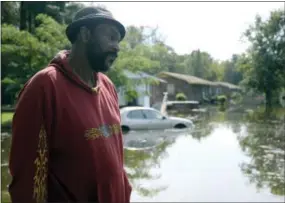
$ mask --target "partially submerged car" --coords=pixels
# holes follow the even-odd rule
[[[122,130],[126,132],[126,131],[133,130],[150,130],[165,129],[176,128],[180,129],[185,128],[190,128],[194,126],[193,122],[191,120],[183,118],[175,117],[169,117],[162,114],[158,111],[152,108],[142,107],[132,106],[134,107],[125,107],[120,109],[121,117],[122,121],[121,122]]]

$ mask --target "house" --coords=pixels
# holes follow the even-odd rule
[[[214,93],[212,92],[213,88],[217,86],[217,84],[213,82],[203,79],[194,76],[176,73],[168,72],[162,72],[157,75],[157,76],[167,82],[167,88],[168,96],[169,100],[175,100],[175,97],[177,93],[184,93],[187,97],[188,100],[202,101],[205,97],[213,95]]]
[[[143,72],[137,72],[135,73],[125,70],[124,75],[133,82],[134,88],[137,94],[137,97],[132,101],[128,101],[126,98],[126,89],[125,87],[121,87],[117,88],[118,92],[119,104],[121,106],[140,106],[149,107],[151,106],[158,101],[162,101],[163,96],[164,95],[157,90],[161,90],[165,92],[167,87],[166,84],[168,83],[162,79],[155,77]]]
[[[225,95],[229,95],[233,92],[240,92],[242,89],[240,87],[230,83],[226,82],[215,82],[216,86],[213,89],[213,93],[214,91],[216,95],[222,94]]]

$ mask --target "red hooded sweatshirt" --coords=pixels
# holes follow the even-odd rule
[[[123,167],[123,153],[122,134],[120,126],[120,115],[117,95],[113,83],[102,72],[94,75],[97,81],[97,88],[91,88],[78,77],[70,68],[67,61],[68,51],[61,51],[52,61],[48,67],[35,74],[25,85],[19,96],[13,121],[10,160],[10,170],[12,177],[12,181],[9,187],[12,203],[74,202],[122,203],[128,203],[130,200],[131,188]]]

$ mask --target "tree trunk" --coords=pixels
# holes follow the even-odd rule
[[[63,24],[65,23],[64,13],[65,9],[65,6],[66,2],[60,2],[59,6],[60,10],[59,8],[60,12],[60,23]]]
[[[270,89],[268,89],[265,91],[266,105],[266,111],[270,111],[272,107],[272,93]]]
[[[35,14],[32,10],[31,12],[30,10],[28,19],[29,25],[28,24],[29,27],[29,32],[33,34],[35,33]]]
[[[20,30],[26,30],[27,26],[27,13],[26,2],[22,1],[20,5]]]

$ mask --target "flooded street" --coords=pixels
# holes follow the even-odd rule
[[[284,202],[284,192],[285,188],[284,171],[284,161],[285,137],[284,124],[267,126],[256,124],[248,123],[242,119],[242,115],[220,113],[210,120],[207,120],[197,125],[194,131],[135,132],[130,133],[125,136],[125,142],[126,168],[132,183],[134,189],[131,200],[135,202],[189,202],[202,201],[206,202],[223,201],[277,202]],[[137,143],[137,149],[133,146]]]
[[[189,202],[202,201],[206,202],[227,201],[274,202],[284,202],[285,193],[284,162],[285,137],[284,118],[265,123],[253,116],[254,120],[240,113],[232,113],[218,112],[195,123],[195,128],[190,130],[143,131],[130,132],[124,136],[125,156],[125,167],[133,187],[133,192],[131,198],[131,202]],[[2,193],[9,181],[7,166],[10,136],[2,137]]]

